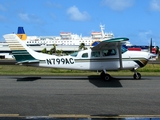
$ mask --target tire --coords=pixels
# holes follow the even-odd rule
[[[111,80],[111,76],[109,74],[105,74],[103,79],[106,81],[110,81]]]
[[[102,79],[103,77],[104,79],[105,73],[103,71],[102,71],[100,75]]]
[[[141,79],[141,74],[139,73],[136,74],[138,75],[134,74],[133,77],[133,78],[139,80],[137,79]]]

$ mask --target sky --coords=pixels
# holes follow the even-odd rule
[[[4,41],[3,35],[11,33],[17,33],[17,28],[20,26],[24,26],[25,32],[28,36],[59,36],[60,32],[70,32],[84,36],[90,36],[92,31],[100,32],[100,24],[105,25],[105,32],[112,32],[114,35],[114,37],[128,37],[131,44],[138,45],[149,45],[150,38],[152,38],[153,44],[160,47],[160,0],[0,0],[0,41]]]

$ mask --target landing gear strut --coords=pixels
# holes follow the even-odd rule
[[[106,81],[110,81],[111,80],[111,76],[110,75],[105,72],[107,71],[104,72],[103,70],[100,75],[102,79]]]

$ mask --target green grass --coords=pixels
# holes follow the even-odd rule
[[[78,75],[76,76],[84,75],[98,75],[100,74],[100,70],[99,72],[95,71],[90,71],[76,70],[60,69],[47,68],[33,67],[28,66],[12,65],[0,65],[0,75]],[[146,67],[136,70],[142,74],[142,76],[149,76],[153,75],[156,76],[160,76],[160,64],[148,64],[145,66]],[[134,75],[132,74],[134,73],[129,70],[123,70],[119,71],[109,71],[108,73],[114,76],[124,75],[127,76]]]

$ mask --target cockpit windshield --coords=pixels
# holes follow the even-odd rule
[[[78,52],[73,52],[75,53],[70,54],[70,56],[75,57],[78,55]]]
[[[126,52],[127,50],[128,49],[123,46],[121,48],[121,50],[122,54]]]

